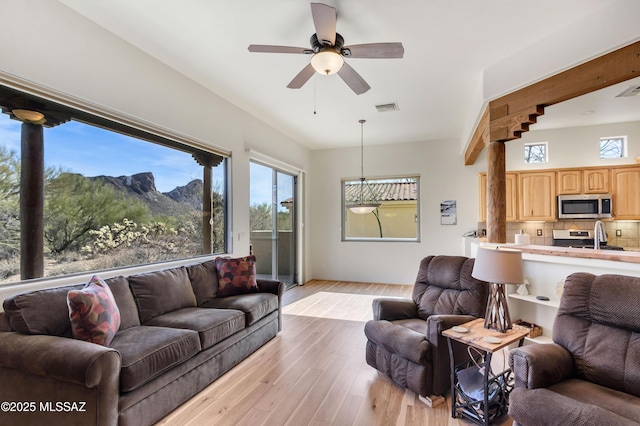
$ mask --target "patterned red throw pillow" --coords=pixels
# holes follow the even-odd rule
[[[256,279],[256,268],[255,264],[256,260],[255,256],[248,256],[246,257],[234,259],[230,258],[216,258],[215,263],[218,274],[219,287],[217,297],[225,297],[242,294],[259,292]]]
[[[113,295],[108,285],[99,276],[94,276],[83,289],[69,291],[67,295],[67,302],[73,337],[76,339],[98,344],[108,346],[114,337],[120,326],[121,321],[120,314]]]

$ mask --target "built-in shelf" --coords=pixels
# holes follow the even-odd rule
[[[559,301],[555,300],[551,300],[547,301],[543,300],[538,300],[535,295],[522,295],[514,293],[509,294],[509,298],[517,299],[537,304],[551,307],[555,308],[559,308]]]

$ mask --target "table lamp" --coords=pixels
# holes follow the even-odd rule
[[[490,290],[485,315],[484,328],[493,329],[503,333],[510,329],[512,325],[504,290],[504,284],[522,284],[524,280],[521,251],[496,247],[492,248],[484,246],[478,248],[472,273],[473,277],[490,283]]]

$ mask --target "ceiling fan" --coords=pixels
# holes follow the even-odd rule
[[[315,72],[325,75],[337,73],[348,86],[358,95],[367,91],[371,88],[364,79],[350,66],[344,62],[344,57],[359,58],[402,58],[404,51],[402,43],[398,42],[362,44],[348,46],[344,46],[344,38],[336,32],[336,8],[320,3],[311,3],[311,10],[316,33],[312,35],[310,40],[311,48],[265,45],[249,45],[248,50],[252,52],[275,53],[289,53],[313,55],[309,64],[298,73],[288,85],[287,88],[299,89],[312,77]]]

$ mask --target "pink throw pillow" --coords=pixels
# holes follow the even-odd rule
[[[83,289],[69,291],[67,295],[67,302],[73,337],[76,339],[98,344],[108,346],[114,337],[120,326],[120,313],[112,293],[108,285],[99,276],[94,276]]]
[[[246,256],[248,257],[234,259],[228,258],[216,258],[215,263],[218,274],[218,283],[219,285],[217,297],[225,297],[242,294],[259,292],[259,290],[256,279],[256,260],[255,256]]]

